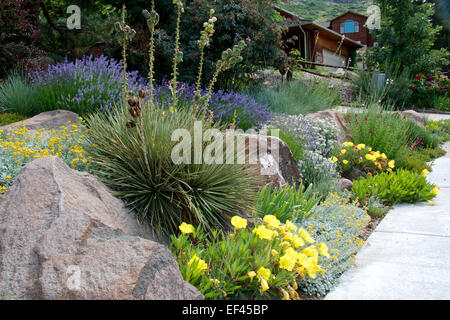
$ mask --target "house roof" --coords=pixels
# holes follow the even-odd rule
[[[298,26],[303,27],[310,29],[319,29],[327,33],[331,36],[338,40],[344,38],[344,43],[351,47],[361,48],[364,46],[359,43],[348,38],[322,25],[311,20],[302,19],[297,15],[284,9],[277,6],[273,6],[273,8],[286,18],[292,20],[288,23],[286,27],[289,28]]]
[[[344,43],[350,47],[358,48],[362,48],[365,47],[361,44],[347,37],[328,28],[324,27],[317,23],[313,22],[303,22],[305,23],[300,23],[300,26],[309,29],[319,29],[327,33],[336,39],[336,40],[343,39]]]
[[[331,20],[330,22],[332,22],[350,13],[351,14],[363,17],[368,18],[367,16],[357,13],[353,11],[348,11],[343,14]]]

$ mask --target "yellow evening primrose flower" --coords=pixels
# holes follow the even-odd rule
[[[295,266],[296,262],[296,260],[294,256],[286,253],[280,259],[280,263],[279,261],[280,268],[286,269],[288,271],[292,271]]]
[[[266,222],[269,228],[277,228],[280,224],[280,222],[275,216],[271,215],[266,215],[263,219],[264,222]]]
[[[260,267],[257,272],[262,278],[263,279],[267,281],[268,281],[271,275],[271,271],[268,269],[264,267]]]
[[[287,229],[291,231],[296,231],[298,229],[296,225],[295,225],[289,220],[287,220],[285,226],[286,224]]]
[[[257,274],[253,271],[251,271],[247,273],[248,277],[252,280],[256,275]]]
[[[330,160],[335,163],[336,162],[339,160],[334,156],[330,159]]]
[[[388,162],[389,169],[390,168],[392,169],[395,168],[395,160],[392,160]]]
[[[277,233],[267,228],[263,225],[262,225],[257,228],[256,228],[252,231],[261,239],[271,240],[273,237],[277,235]]]
[[[382,160],[386,160],[387,158],[386,154],[384,153],[382,153],[380,157],[381,157]]]
[[[234,216],[231,220],[231,224],[238,230],[239,229],[243,229],[247,227],[247,220],[242,218],[238,216]]]
[[[432,191],[431,191],[433,195],[439,195],[440,193],[440,187],[437,186],[433,188]]]
[[[343,155],[348,151],[346,149],[342,149],[341,152],[342,156]]]
[[[264,279],[260,279],[261,289],[262,292],[264,292],[268,290],[270,288],[267,281]]]
[[[205,271],[207,270],[207,266],[206,262],[196,255],[198,254],[194,254],[194,255],[190,260],[188,263],[188,266],[190,266],[194,263],[197,262],[197,267],[196,269],[200,271]]]
[[[278,255],[278,252],[276,250],[272,249],[271,252],[272,255],[274,256]]]
[[[343,160],[343,164],[346,165],[348,164],[348,161],[347,160]]]
[[[195,228],[190,224],[186,224],[184,221],[179,227],[180,231],[184,234],[189,234],[194,232],[195,230]]]
[[[299,236],[303,238],[306,242],[313,243],[314,241],[312,237],[310,235],[305,229],[301,228],[300,227],[298,234]]]
[[[423,169],[421,173],[421,175],[424,177],[428,177],[426,176],[430,173],[427,169]]]
[[[329,253],[328,254],[328,249],[327,245],[323,243],[319,243],[318,246],[318,250],[320,254],[328,258],[330,258],[331,257]]]
[[[361,150],[367,146],[364,144],[359,144],[356,146],[358,150]]]
[[[344,142],[343,145],[345,147],[352,147],[355,145],[351,142]]]

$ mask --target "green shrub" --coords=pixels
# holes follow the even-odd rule
[[[29,81],[18,72],[14,71],[9,75],[7,80],[2,84],[0,84],[0,111],[18,113],[26,115],[32,114],[36,106],[36,101],[38,94]]]
[[[13,113],[0,113],[0,127],[3,126],[13,123],[25,120],[28,118],[24,116],[19,114]]]
[[[281,84],[273,88],[256,88],[252,89],[247,93],[255,98],[259,103],[269,106],[270,110],[279,113],[285,113],[291,115],[308,114],[327,109],[331,109],[340,104],[341,100],[339,93],[335,90],[330,90],[325,82],[315,82],[309,83],[301,81],[289,81]]]
[[[299,286],[303,292],[309,295],[318,297],[326,295],[331,289],[337,285],[338,279],[342,273],[355,264],[355,255],[364,242],[361,237],[364,229],[370,220],[364,209],[360,209],[358,202],[352,202],[348,196],[340,196],[336,194],[330,194],[324,202],[314,208],[314,213],[309,219],[304,221],[301,225],[313,236],[316,241],[325,243],[328,247],[332,259],[323,260],[320,257],[319,262],[327,272],[320,274],[314,279],[305,278],[299,282]]]
[[[435,119],[434,119],[430,121],[426,121],[426,128],[432,132],[442,137],[445,141],[449,141],[450,139],[450,119],[437,121],[439,120]]]
[[[354,188],[352,189],[354,196],[358,198],[363,202],[367,201],[371,197],[377,197],[383,200],[385,205],[392,205],[405,202],[414,203],[433,199],[437,195],[439,194],[439,187],[437,187],[426,180],[426,175],[417,173],[402,169],[400,169],[392,173],[383,173],[370,177],[362,178],[354,182]]]
[[[180,228],[184,234],[177,236],[172,236],[170,247],[178,262],[183,278],[198,288],[204,295],[206,299],[269,299],[275,297],[281,297],[286,300],[293,299],[299,299],[297,292],[297,278],[303,277],[314,278],[325,271],[318,264],[319,254],[323,256],[319,259],[326,264],[329,259],[328,249],[325,244],[316,242],[311,237],[306,230],[297,228],[294,224],[290,223],[283,225],[273,216],[265,216],[263,224],[257,225],[251,230],[247,229],[247,220],[234,216],[230,222],[235,226],[235,232],[227,236],[221,231],[213,231],[208,234],[204,232],[198,227],[195,231],[192,225],[182,224]]]
[[[312,191],[311,187],[309,187],[303,192],[303,185],[299,186],[298,190],[293,186],[280,187],[274,188],[270,185],[269,185],[262,188],[255,201],[256,212],[258,216],[263,217],[267,215],[272,215],[278,218],[282,222],[284,223],[288,220],[299,223],[310,216],[315,205],[318,203],[319,199]]]
[[[294,157],[297,161],[297,162],[303,159],[303,154],[304,154],[302,145],[303,141],[298,138],[294,133],[289,130],[283,129],[278,129],[278,138],[285,142],[291,151]],[[267,131],[267,135],[269,136],[273,135],[272,130],[273,129],[268,129]]]
[[[430,131],[418,125],[412,121],[404,118],[395,113],[388,112],[380,108],[375,105],[371,105],[361,113],[350,114],[346,115],[345,119],[356,144],[366,144],[370,146],[375,150],[382,150],[388,158],[395,161],[398,168],[411,168],[409,157],[417,150],[427,147],[436,148],[442,142],[442,138]],[[412,167],[425,167],[426,163],[415,163]],[[418,158],[414,162],[421,162]]]

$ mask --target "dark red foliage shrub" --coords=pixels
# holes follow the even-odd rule
[[[28,60],[40,56],[43,52],[38,48],[39,22],[39,9],[40,1],[22,0],[10,0],[0,1],[0,76],[4,76],[7,71],[18,66],[27,67]]]

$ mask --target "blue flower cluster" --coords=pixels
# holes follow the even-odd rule
[[[122,101],[123,70],[123,63],[104,56],[97,57],[87,56],[74,62],[65,61],[51,66],[46,70],[38,70],[29,74],[32,84],[39,92],[39,104],[43,111],[57,108],[73,111],[80,114],[108,110]],[[208,108],[212,111],[214,120],[229,123],[235,122],[236,126],[244,130],[257,126],[271,119],[271,114],[267,106],[259,104],[251,97],[234,92],[217,91],[213,93]],[[155,103],[169,107],[172,103],[172,97],[169,84],[166,80],[160,84],[154,86]],[[178,83],[178,90],[179,99],[178,108],[190,106],[194,103],[195,86],[182,83]],[[127,73],[129,91],[137,92],[139,88],[148,88],[148,80],[140,77],[137,71]],[[201,94],[205,95],[207,91],[203,90]]]
[[[99,57],[85,56],[81,59],[73,62],[66,61],[49,66],[47,70],[37,70],[29,74],[33,86],[38,88],[41,106],[44,109],[57,107],[62,109],[71,110],[76,112],[82,114],[99,110],[107,110],[122,99],[122,94],[123,74],[122,76],[123,65],[121,61],[120,62],[102,55]],[[127,76],[130,90],[136,91],[141,87],[147,86],[145,79],[141,78],[137,72],[128,72]]]
[[[208,108],[212,112],[214,121],[220,121],[224,123],[234,123],[239,129],[247,130],[250,128],[258,127],[272,118],[272,114],[267,106],[258,103],[252,98],[246,95],[243,95],[233,91],[227,92],[220,91],[213,92],[209,103]],[[194,104],[195,86],[183,83],[178,83],[178,92],[179,96],[178,107],[185,107]],[[167,81],[163,81],[162,84],[155,86],[155,97],[156,103],[164,105],[170,106],[172,101],[169,84]],[[201,95],[207,95],[206,90],[201,90]]]

